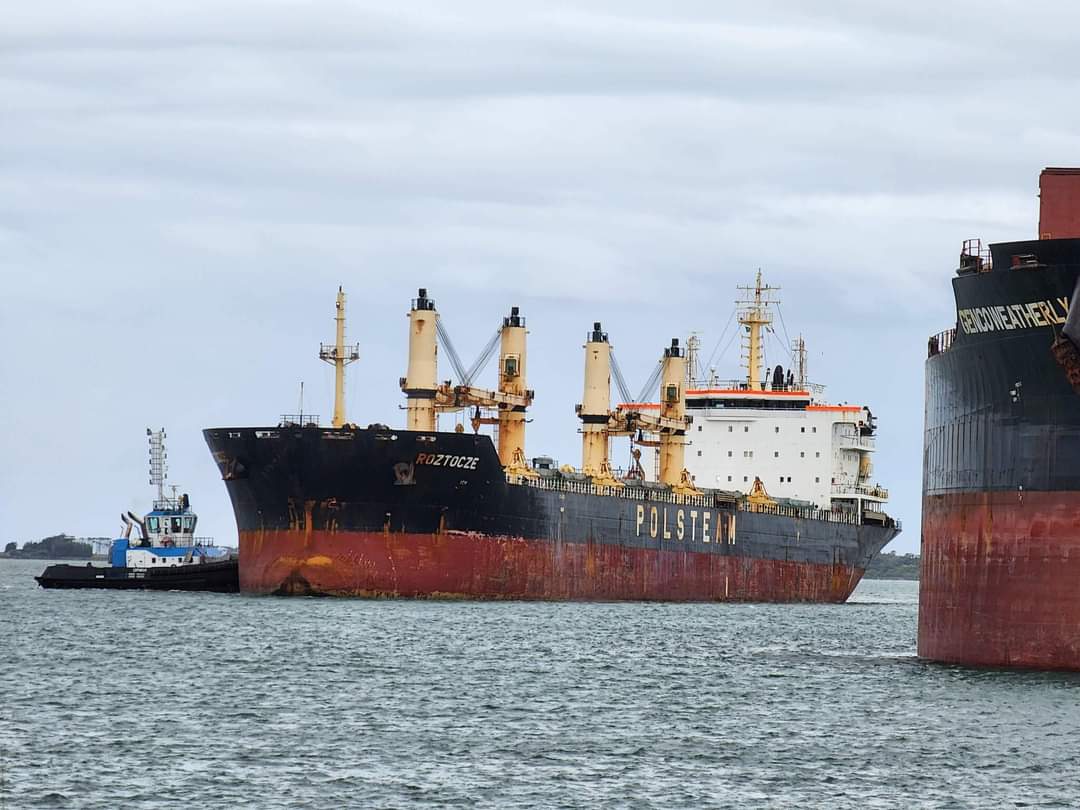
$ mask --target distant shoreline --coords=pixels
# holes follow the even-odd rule
[[[919,578],[920,556],[911,553],[899,555],[894,552],[881,553],[871,561],[864,574],[864,579],[917,581]]]

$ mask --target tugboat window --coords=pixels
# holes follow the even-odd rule
[[[176,534],[181,532],[181,519],[178,517],[171,518],[172,533]]]
[[[183,520],[183,528],[185,532],[191,532],[193,529],[193,523],[192,518],[186,516]]]
[[[147,523],[148,521],[149,530],[154,533],[159,532],[159,521],[157,517],[149,517]]]

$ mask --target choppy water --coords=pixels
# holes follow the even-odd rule
[[[31,578],[44,564],[0,560],[0,808],[329,807],[914,807],[1080,807],[1080,676],[963,670],[924,663],[915,658],[917,592],[915,583],[865,581],[847,606],[483,603],[253,598],[234,595],[40,591]]]

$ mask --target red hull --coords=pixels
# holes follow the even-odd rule
[[[485,599],[844,602],[863,575],[863,570],[843,565],[825,565],[607,545],[531,540],[466,533],[424,534],[370,532],[266,531],[240,533],[240,587],[244,592],[375,597],[383,596]]]
[[[1080,669],[1080,492],[1004,492],[1000,491],[924,497],[918,655],[935,660],[968,665],[1024,667],[1051,669]]]

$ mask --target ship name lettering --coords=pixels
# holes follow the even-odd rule
[[[714,516],[710,510],[682,509],[675,510],[673,517],[674,529],[669,521],[668,508],[649,507],[647,512],[645,505],[639,504],[635,506],[635,535],[641,537],[647,522],[648,535],[654,539],[672,540],[670,539],[697,541],[708,543],[713,542],[711,531],[711,524]],[[716,541],[721,542],[723,526],[718,524],[716,530]],[[687,532],[687,512],[689,512],[689,532]],[[700,538],[698,533],[699,515],[701,528]]]
[[[958,319],[963,332],[967,334],[1037,328],[1065,324],[1069,309],[1069,298],[1064,297],[1016,304],[978,307],[958,310]]]
[[[421,453],[416,456],[415,465],[440,466],[450,467],[460,469],[475,470],[479,461],[479,457],[458,455]]]

